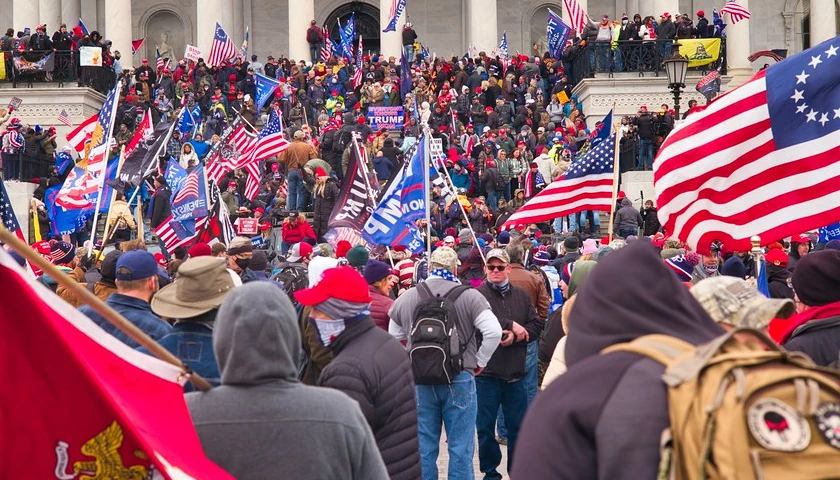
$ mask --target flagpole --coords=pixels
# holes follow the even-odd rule
[[[78,299],[90,306],[92,310],[100,315],[159,359],[181,368],[189,376],[189,380],[201,391],[208,391],[213,387],[202,377],[193,371],[176,357],[107,304],[102,301],[81,284],[70,277],[51,263],[2,225],[0,225],[0,240],[67,289]],[[93,247],[87,250],[92,251]]]
[[[99,183],[97,193],[97,198],[92,226],[90,241],[91,248],[88,249],[88,258],[91,257],[93,249],[99,215],[99,205],[101,201],[101,195],[104,188],[105,178],[107,171],[107,151],[105,152],[106,158],[103,158],[104,166]],[[109,134],[108,138],[103,138],[103,142],[107,143],[106,149],[110,147],[110,139],[113,138],[113,130],[116,119],[116,109],[122,88],[122,83],[116,83],[112,108],[110,122]]]
[[[372,188],[369,181],[369,169],[368,169],[365,161],[362,161],[361,155],[359,149],[358,141],[356,140],[355,136],[351,136],[352,140],[352,144],[356,154],[357,162],[363,170],[364,176],[363,174],[368,196],[375,208],[377,204],[377,198],[374,196]],[[391,258],[391,250],[389,245],[385,245],[389,258]],[[391,260],[392,266],[393,264],[393,260]]]
[[[617,200],[619,173],[619,155],[620,151],[619,144],[619,138],[621,131],[619,127],[615,133],[614,158],[613,171],[613,179],[612,196],[610,216],[608,228],[608,234],[609,242],[612,242],[614,233],[613,225],[615,212],[615,205]],[[615,103],[614,101],[613,112],[615,107]],[[611,124],[609,128],[614,127]]]
[[[103,240],[102,244],[104,248],[109,240],[110,235],[113,233],[107,220],[108,216],[106,214],[106,222],[103,234]],[[119,179],[120,174],[124,161],[125,146],[123,146],[120,151],[120,155],[118,161],[116,173],[116,179]],[[110,197],[106,211],[110,213],[117,193],[116,188],[112,188],[111,197]],[[124,210],[120,215],[125,214]],[[107,167],[106,172],[107,174]]]
[[[431,237],[431,215],[430,211],[431,197],[431,191],[430,170],[431,166],[430,143],[430,130],[427,126],[424,130],[424,153],[423,164],[424,174],[423,178],[424,184],[424,195],[425,217],[427,222],[426,227],[426,240],[427,262],[431,257],[432,246]]]

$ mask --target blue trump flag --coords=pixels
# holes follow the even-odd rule
[[[396,26],[399,19],[406,6],[406,0],[397,0],[396,6],[397,7],[393,9],[392,16],[387,26],[383,29],[383,33],[396,31]]]
[[[840,240],[840,222],[834,223],[818,229],[819,239],[819,243],[826,243],[832,240]]]
[[[404,215],[404,219],[409,222],[413,222],[425,216],[425,204],[427,196],[424,186],[425,181],[424,166],[429,169],[429,163],[427,157],[428,147],[427,149],[428,138],[424,135],[418,142],[409,162],[405,165],[400,187],[400,200],[404,210],[407,210]]]
[[[341,40],[341,52],[344,57],[352,61],[354,57],[353,52],[353,45],[356,34],[355,21],[355,13],[352,13],[346,25],[342,27],[339,20],[339,32]]]
[[[200,106],[195,104],[191,107],[184,107],[183,111],[180,117],[177,129],[183,134],[192,130],[193,136],[200,126],[202,117]]]
[[[404,246],[414,253],[422,253],[424,249],[424,243],[416,226],[405,218],[406,209],[401,202],[401,187],[405,173],[405,167],[403,167],[392,181],[379,203],[366,222],[362,231],[363,238],[370,243],[392,246]]]
[[[51,234],[56,235],[70,234],[80,230],[84,227],[87,220],[92,217],[94,212],[92,208],[86,209],[67,209],[57,204],[56,200],[62,187],[60,184],[47,189],[45,193],[44,200],[47,213],[50,220]],[[82,172],[76,172],[83,175],[84,169],[79,167],[74,167]]]
[[[74,160],[71,154],[65,151],[63,151],[56,154],[55,161],[55,165],[57,169],[59,176],[63,175],[67,170],[71,166],[74,164]]]
[[[400,88],[400,92],[403,100],[407,94],[411,92],[413,84],[412,82],[411,65],[410,60],[406,57],[404,48],[401,55]]]
[[[279,85],[279,81],[270,78],[260,74],[256,74],[255,85],[255,104],[257,112],[261,111],[265,104]]]
[[[169,223],[178,238],[183,239],[195,234],[195,220],[207,216],[209,209],[208,205],[207,184],[203,166],[200,166],[188,174],[178,194],[174,196],[171,207],[172,219]]]
[[[119,157],[116,157],[107,164],[105,181],[103,187],[102,193],[99,199],[99,213],[107,212],[110,206],[110,202],[114,189],[113,185],[116,178],[117,169],[119,164]]]
[[[549,9],[547,21],[547,38],[550,55],[555,59],[559,60],[562,56],[563,50],[572,30],[570,26],[563,21],[560,16]]]
[[[186,180],[188,174],[184,168],[176,161],[171,157],[170,157],[165,174],[165,178],[171,190],[172,195],[177,195]]]

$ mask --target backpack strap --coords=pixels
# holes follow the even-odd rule
[[[458,297],[467,290],[469,290],[469,287],[462,285],[458,285],[445,294],[443,298],[451,300],[454,304]],[[428,289],[424,282],[422,285],[427,289]]]
[[[640,337],[630,342],[613,345],[602,350],[601,354],[621,351],[635,353],[645,356],[667,367],[677,364],[678,360],[691,353],[695,350],[694,346],[682,340],[671,336],[655,334]]]

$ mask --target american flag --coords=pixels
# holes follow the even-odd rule
[[[581,35],[587,23],[587,15],[583,8],[580,5],[577,0],[563,0],[567,12],[571,21],[571,25],[576,31],[577,35]]]
[[[159,49],[156,48],[156,68],[157,70],[161,70],[163,69],[165,65],[164,63],[164,59],[161,57]]]
[[[358,48],[356,54],[356,62],[355,69],[353,77],[353,89],[357,88],[361,85],[363,77],[363,63],[362,58],[363,46],[362,37],[360,34],[359,39]]]
[[[507,220],[503,228],[507,229],[519,224],[538,223],[585,210],[611,211],[612,203],[615,144],[615,135],[611,135],[594,147],[584,156],[574,161],[564,175],[559,178],[530,200]]]
[[[840,189],[840,109],[840,88],[836,74],[840,69],[840,36],[758,72],[750,81],[718,98],[703,109],[695,112],[669,134],[654,163],[654,180],[659,218],[665,229],[701,253],[716,239],[734,251],[749,251],[751,236],[758,235],[766,243],[840,221]]]
[[[251,164],[255,161],[262,160],[279,154],[288,148],[290,144],[284,137],[281,117],[277,110],[272,110],[269,121],[261,131],[257,137],[251,158]]]
[[[188,198],[199,198],[199,177],[198,168],[188,175],[186,179],[172,202],[173,204],[176,202],[180,202]]]
[[[69,115],[66,111],[66,109],[62,109],[62,110],[58,116],[58,120],[69,127],[72,127],[72,122],[69,116]]]
[[[217,21],[215,28],[214,38],[211,45],[211,48],[207,63],[212,66],[220,66],[224,61],[234,57],[237,53],[237,47],[219,23]]]
[[[65,138],[72,147],[78,152],[82,152],[84,149],[86,141],[91,137],[98,119],[98,114],[93,114],[72,131],[66,134]]]
[[[195,234],[182,239],[179,239],[175,231],[170,225],[174,218],[170,215],[156,228],[154,229],[156,234],[163,242],[167,250],[171,253],[173,253],[175,248],[182,246],[186,246],[191,244],[199,234],[208,220],[207,216],[195,220]]]
[[[11,205],[9,196],[4,183],[0,181],[0,219],[2,219],[3,224],[6,229],[13,233],[22,240],[25,240],[18,221]]]
[[[324,26],[323,31],[324,43],[321,49],[320,55],[322,60],[325,62],[333,55],[333,46],[332,41],[330,37],[329,30]]]
[[[245,196],[248,200],[253,201],[259,192],[261,176],[260,162],[250,162],[245,168],[248,174],[246,182]]]
[[[720,13],[722,16],[725,13],[729,13],[732,25],[734,25],[742,20],[749,19],[751,15],[748,9],[738,4],[735,0],[731,0],[726,3],[724,7],[721,8]]]

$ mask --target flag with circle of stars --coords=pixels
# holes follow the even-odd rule
[[[773,136],[778,149],[796,145],[823,137],[840,129],[840,49],[840,35],[796,56],[788,58],[766,69],[767,99]]]
[[[4,182],[0,181],[0,217],[2,220],[4,227],[21,239],[23,239],[21,228],[11,205],[9,196],[5,186]]]

